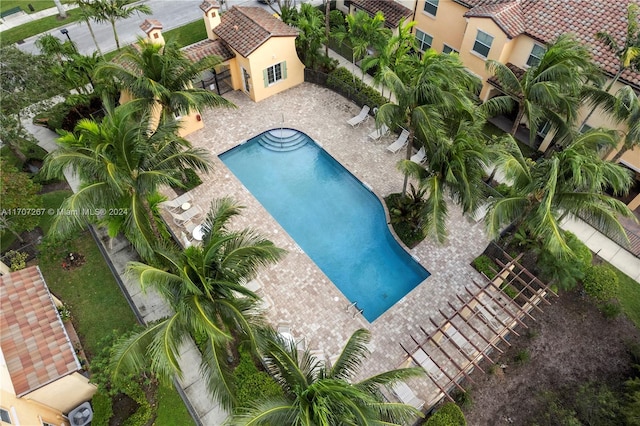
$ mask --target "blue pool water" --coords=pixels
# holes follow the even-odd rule
[[[394,239],[387,226],[383,207],[376,196],[308,136],[292,129],[277,129],[261,134],[219,156],[226,165],[351,302],[356,302],[366,319],[372,322],[431,274],[415,261]]]

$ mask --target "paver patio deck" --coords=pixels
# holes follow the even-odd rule
[[[273,325],[283,322],[290,323],[295,337],[305,336],[309,349],[321,349],[330,357],[336,355],[354,330],[363,327],[372,331],[371,355],[363,368],[363,377],[401,366],[408,359],[398,343],[412,344],[409,335],[420,336],[419,326],[431,331],[430,316],[437,317],[438,308],[444,309],[448,300],[453,300],[472,279],[481,280],[480,276],[469,264],[489,243],[481,223],[475,223],[462,217],[459,209],[450,204],[449,239],[444,246],[426,240],[410,251],[432,275],[372,323],[347,308],[350,302],[300,249],[290,237],[217,157],[221,153],[268,129],[283,127],[293,128],[307,133],[360,180],[367,183],[380,198],[401,190],[403,176],[395,167],[402,154],[391,154],[385,147],[396,137],[392,134],[375,143],[366,137],[374,129],[374,119],[354,129],[345,122],[361,109],[346,99],[325,88],[307,83],[258,103],[252,101],[240,91],[224,95],[240,108],[231,110],[216,109],[204,113],[205,128],[186,137],[196,146],[206,148],[214,158],[214,170],[203,178],[204,183],[192,191],[194,203],[207,211],[213,199],[229,195],[246,207],[235,226],[256,228],[279,246],[288,250],[288,254],[275,266],[261,271],[259,275],[264,285],[264,291],[274,303],[267,315]],[[425,378],[411,383],[417,394],[428,401],[438,393],[436,387]]]

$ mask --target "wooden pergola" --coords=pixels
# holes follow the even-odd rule
[[[470,372],[476,368],[484,372],[480,362],[484,359],[495,365],[494,354],[503,352],[499,346],[503,343],[510,347],[508,336],[512,333],[519,336],[515,329],[519,326],[527,328],[526,319],[534,320],[533,311],[542,312],[540,304],[551,304],[546,298],[558,295],[536,277],[519,262],[523,254],[513,258],[500,249],[501,259],[493,259],[501,268],[493,280],[483,274],[484,282],[472,281],[463,294],[456,294],[456,299],[448,302],[445,309],[439,309],[437,318],[430,317],[430,331],[420,326],[421,335],[417,336],[410,335],[411,345],[400,344],[407,355],[416,365],[422,366],[430,380],[436,385],[440,392],[432,405],[436,404],[443,396],[453,401],[449,393],[453,389],[464,391],[461,382],[465,379],[473,382]],[[503,289],[512,286],[510,297]]]

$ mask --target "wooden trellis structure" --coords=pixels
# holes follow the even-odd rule
[[[501,255],[506,261],[493,259],[501,268],[493,281],[484,275],[484,284],[473,280],[470,286],[465,288],[465,294],[457,294],[455,302],[449,301],[446,309],[440,309],[438,318],[430,318],[432,331],[428,331],[420,325],[421,336],[411,336],[411,345],[400,344],[407,355],[416,365],[422,366],[430,380],[436,385],[440,392],[432,405],[436,404],[443,396],[453,401],[449,393],[453,389],[464,390],[460,383],[465,379],[474,382],[469,373],[475,368],[484,371],[479,363],[484,359],[495,365],[494,353],[503,353],[499,346],[502,343],[510,346],[507,336],[512,333],[518,335],[515,329],[519,326],[527,328],[525,321],[528,318],[534,320],[533,311],[543,312],[539,304],[551,304],[546,298],[558,295],[523,266],[519,262],[523,255],[513,258],[501,250]],[[502,290],[512,286],[511,293],[518,291],[512,298]]]

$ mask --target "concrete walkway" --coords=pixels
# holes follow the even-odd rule
[[[166,317],[171,315],[171,309],[157,292],[152,289],[142,292],[140,285],[125,274],[127,262],[139,260],[135,251],[127,240],[122,236],[112,239],[102,230],[96,229],[103,251],[107,256],[116,277],[126,292],[125,297],[135,306],[134,310],[139,318],[146,324]],[[201,377],[199,369],[202,361],[201,354],[190,338],[187,343],[181,348],[179,363],[184,375],[178,381],[180,387],[179,391],[198,425],[221,425],[228,416],[227,411],[211,398],[205,382]],[[26,118],[21,124],[38,140],[38,144],[49,153],[57,148],[56,140],[58,135],[54,132],[44,127],[34,125]],[[72,190],[76,192],[79,187],[79,182],[75,175],[68,172],[64,175]]]

